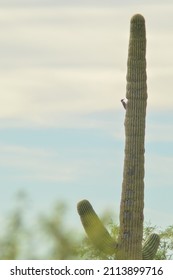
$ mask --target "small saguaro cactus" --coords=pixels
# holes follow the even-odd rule
[[[88,235],[90,239],[94,244],[96,248],[102,251],[106,254],[111,255],[115,253],[116,244],[112,238],[109,233],[103,225],[99,218],[92,207],[88,200],[81,200],[83,201],[79,202],[77,207],[79,215],[80,215],[82,223],[84,227],[86,232]]]
[[[125,117],[125,149],[124,166],[122,188],[120,208],[120,221],[118,241],[116,244],[108,232],[104,227],[90,204],[86,199],[78,203],[78,212],[85,230],[89,238],[96,247],[110,255],[116,254],[116,259],[142,260],[140,259],[153,259],[158,248],[160,240],[158,234],[152,234],[144,244],[142,249],[143,229],[144,188],[144,167],[145,139],[145,126],[147,99],[146,53],[146,40],[145,21],[142,15],[138,14],[133,16],[131,20],[127,67],[127,79],[126,94],[127,104],[124,106],[126,110]]]
[[[142,259],[145,260],[149,260],[153,259],[156,253],[160,243],[160,237],[156,234],[152,233],[154,234],[151,234],[145,242],[143,246],[142,253]]]

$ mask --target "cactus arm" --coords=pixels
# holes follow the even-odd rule
[[[120,250],[119,259],[142,259],[142,246],[143,224],[144,191],[144,148],[145,126],[146,107],[147,99],[146,70],[146,61],[145,56],[146,50],[145,21],[143,17],[137,14],[138,15],[133,16],[131,20],[130,35],[127,68],[127,81],[126,94],[127,102],[125,120],[125,137],[126,135],[124,165],[122,189],[120,209],[120,229],[119,240]]]
[[[142,249],[142,259],[145,260],[150,260],[154,259],[154,257],[158,249],[160,243],[160,239],[159,235],[152,233],[154,234],[151,234],[145,242]]]
[[[96,248],[108,255],[111,255],[115,253],[116,244],[112,238],[109,233],[103,225],[99,218],[95,212],[92,206],[88,200],[83,200],[78,203],[77,208],[79,214],[84,228],[90,240]]]

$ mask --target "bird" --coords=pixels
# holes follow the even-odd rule
[[[121,102],[124,108],[126,109],[127,103],[127,99],[123,98],[122,100],[121,98]]]

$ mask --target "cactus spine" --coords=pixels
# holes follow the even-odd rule
[[[126,138],[125,143],[125,152],[124,165],[120,211],[120,227],[118,240],[118,244],[114,243],[109,234],[102,224],[89,202],[85,200],[78,203],[78,212],[85,230],[91,240],[96,247],[101,247],[104,252],[108,251],[111,255],[113,251],[116,255],[116,259],[127,259],[136,260],[153,258],[157,250],[159,243],[159,237],[155,234],[150,236],[142,249],[143,223],[144,193],[144,158],[145,148],[144,144],[145,134],[145,123],[147,100],[147,90],[146,59],[146,44],[145,21],[142,15],[137,14],[131,18],[129,45],[127,67],[127,76],[126,97],[128,101],[126,107],[125,124],[125,134]]]

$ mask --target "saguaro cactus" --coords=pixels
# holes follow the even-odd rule
[[[144,18],[140,15],[135,15],[131,20],[130,36],[127,67],[127,80],[126,97],[128,101],[126,106],[125,127],[125,149],[124,168],[121,200],[120,213],[120,234],[119,238],[120,252],[120,258],[125,259],[141,259],[142,246],[143,226],[144,189],[144,147],[145,125],[146,105],[147,101],[146,66],[146,58],[145,60],[146,48],[145,23]]]
[[[145,21],[142,15],[137,14],[131,18],[129,45],[127,67],[127,80],[126,95],[127,101],[125,119],[125,152],[122,190],[120,208],[120,228],[118,240],[118,244],[116,244],[112,241],[110,236],[99,220],[92,207],[86,207],[86,200],[81,201],[78,205],[78,212],[86,232],[93,243],[98,247],[98,240],[101,240],[102,248],[105,252],[109,247],[109,252],[112,253],[112,247],[116,255],[116,259],[144,259],[153,258],[157,250],[159,243],[159,237],[155,234],[150,236],[142,249],[143,225],[144,191],[144,158],[145,148],[144,144],[145,134],[145,123],[147,99],[147,90],[146,59],[146,42]]]

